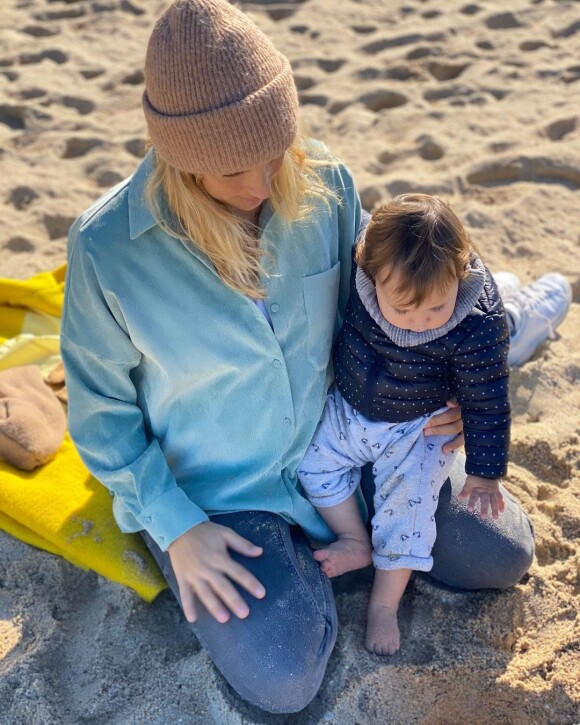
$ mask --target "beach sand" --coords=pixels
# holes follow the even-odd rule
[[[370,586],[369,572],[346,576],[335,584],[341,629],[322,689],[309,708],[293,716],[269,716],[243,703],[215,672],[168,592],[148,606],[128,590],[0,533],[0,721],[8,725],[89,724],[256,723],[434,725],[451,724],[570,725],[580,722],[580,489],[579,485],[580,259],[580,4],[567,0],[459,1],[455,0],[317,0],[240,3],[292,62],[301,96],[303,128],[324,141],[352,168],[366,208],[407,189],[436,193],[454,205],[492,271],[508,268],[526,282],[551,270],[565,274],[574,287],[574,304],[558,335],[512,376],[513,440],[507,486],[532,516],[538,552],[528,576],[509,592],[445,592],[418,578],[411,584],[403,600],[403,647],[394,658],[373,657],[363,649],[364,613]],[[22,278],[65,262],[66,233],[73,219],[106,189],[132,173],[144,153],[145,125],[141,110],[144,53],[151,27],[167,4],[158,0],[3,0],[0,19],[0,276]]]

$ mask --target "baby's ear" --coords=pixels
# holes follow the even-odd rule
[[[48,461],[60,447],[66,431],[66,416],[60,402],[49,386],[44,382],[39,368],[35,366],[23,366],[8,369],[0,372],[0,457],[13,466],[22,470],[30,471]]]

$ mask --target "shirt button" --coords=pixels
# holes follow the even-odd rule
[[[150,524],[152,520],[151,516],[147,516],[145,517],[144,517],[143,521],[146,525]]]
[[[275,368],[281,368],[282,364],[280,360],[278,359],[274,359],[272,362],[272,366]]]
[[[270,308],[271,312],[276,313],[280,310],[279,306],[277,303],[273,303]]]
[[[165,540],[163,536],[159,536],[158,539],[158,544],[163,545]]]
[[[284,418],[283,422],[285,426],[290,426],[291,424],[291,419],[287,417],[285,418]]]

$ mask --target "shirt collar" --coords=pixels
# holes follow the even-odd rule
[[[150,175],[154,171],[153,151],[150,150],[139,166],[129,182],[129,231],[131,240],[135,239],[153,227],[158,225],[152,213],[145,200],[145,193],[146,183]]]

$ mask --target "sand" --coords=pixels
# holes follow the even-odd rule
[[[216,673],[167,593],[148,606],[130,591],[0,534],[0,721],[7,724],[334,723],[338,725],[484,723],[567,725],[580,722],[580,553],[579,421],[580,139],[580,6],[572,1],[342,0],[270,1],[241,4],[292,61],[302,101],[304,127],[323,140],[353,169],[366,208],[407,188],[436,193],[453,203],[492,270],[510,269],[527,282],[549,270],[564,273],[575,288],[574,304],[556,339],[543,346],[529,363],[512,373],[513,441],[507,485],[532,517],[538,553],[528,576],[509,592],[445,593],[422,580],[415,580],[404,597],[403,650],[391,660],[369,655],[362,647],[364,611],[371,582],[366,574],[349,575],[336,584],[341,630],[321,693],[302,714],[284,717],[267,716],[241,702]],[[65,262],[66,231],[76,215],[113,184],[132,173],[144,151],[145,125],[140,109],[145,45],[152,25],[166,4],[157,0],[3,0],[0,19],[0,275],[21,278]]]

